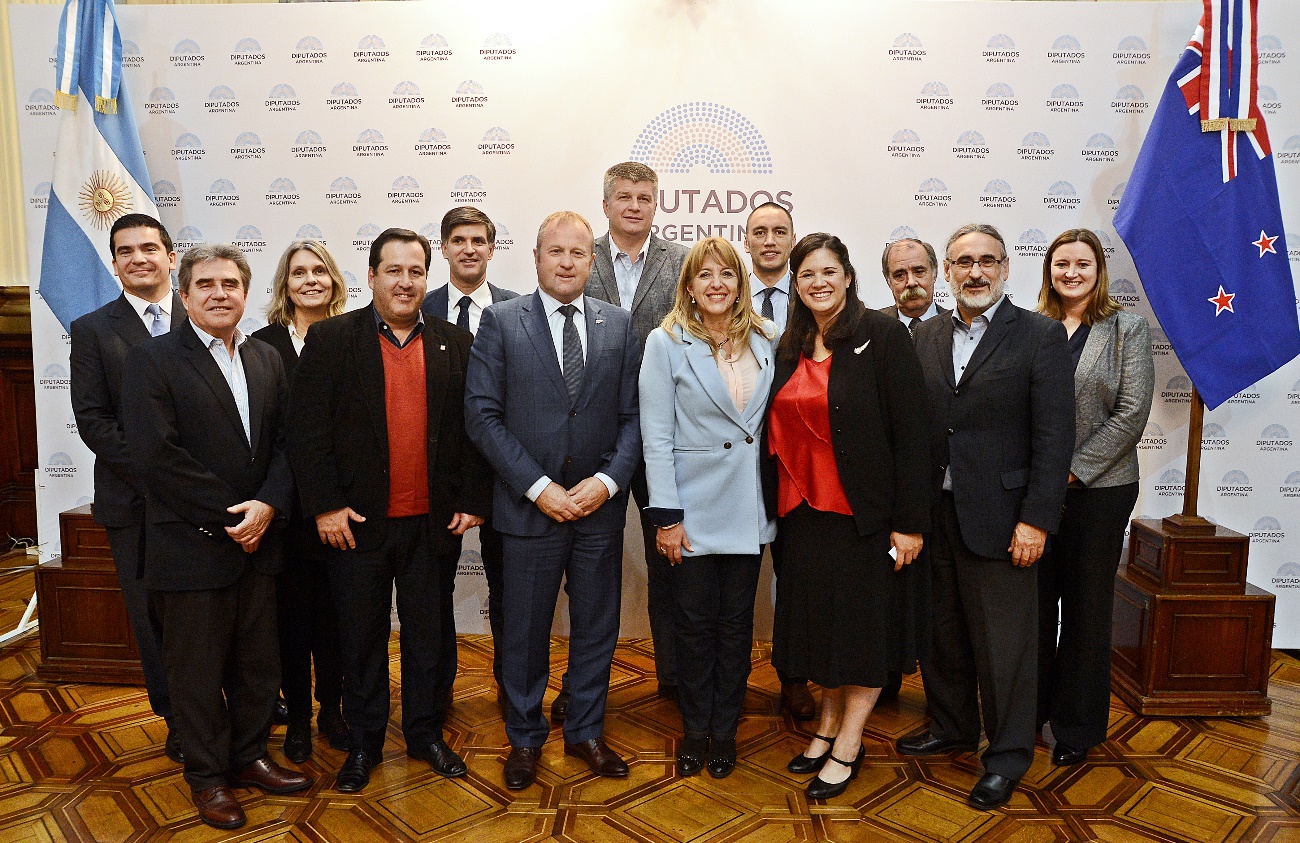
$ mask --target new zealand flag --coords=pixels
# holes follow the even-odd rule
[[[1202,21],[1167,84],[1113,222],[1129,250],[1155,314],[1198,392],[1211,410],[1300,355],[1300,337],[1295,290],[1288,261],[1276,177],[1263,116],[1257,107],[1256,14],[1258,0],[1206,0]]]

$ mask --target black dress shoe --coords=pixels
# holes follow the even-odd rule
[[[294,770],[281,767],[270,759],[269,754],[251,763],[231,777],[231,784],[235,787],[255,787],[272,794],[285,794],[294,793],[309,789],[315,781],[313,777]]]
[[[293,763],[303,763],[310,758],[312,749],[310,721],[290,723],[286,730],[283,746],[283,751],[286,758]]]
[[[680,745],[676,758],[676,768],[679,775],[683,777],[693,776],[704,768],[708,751],[708,737],[685,737]]]
[[[553,701],[550,708],[550,718],[553,723],[562,723],[565,719],[567,715],[570,699],[570,692],[566,689],[562,689]]]
[[[327,711],[323,708],[317,718],[317,730],[326,737],[330,747],[338,751],[348,752],[351,747],[351,735],[348,725],[337,708]]]
[[[408,745],[407,756],[417,759],[427,761],[435,772],[449,778],[463,776],[467,771],[467,767],[461,757],[451,749],[444,739],[439,738],[426,747],[420,746]]]
[[[1052,764],[1058,766],[1069,766],[1081,763],[1086,760],[1088,753],[1088,749],[1077,750],[1059,741],[1058,741],[1052,751]]]
[[[715,738],[710,740],[707,767],[710,776],[716,779],[726,778],[734,771],[736,762],[736,743],[734,738],[728,739],[721,739]]]
[[[831,755],[829,760],[851,769],[848,777],[839,783],[828,783],[819,776],[815,777],[806,788],[806,794],[809,799],[829,799],[840,795],[846,791],[850,783],[858,774],[865,755],[865,747],[860,744],[858,754],[852,762],[846,762]]]
[[[607,777],[626,777],[629,773],[629,768],[625,761],[609,748],[602,738],[595,738],[577,743],[565,743],[565,754],[582,759],[595,774]]]
[[[978,740],[973,741],[957,739],[951,740],[939,738],[927,731],[917,735],[901,738],[896,743],[896,749],[900,754],[914,756],[928,756],[937,755],[957,750],[964,752],[972,752],[978,748]]]
[[[968,805],[980,810],[991,810],[1005,804],[1010,798],[1019,780],[1007,778],[993,773],[985,773],[972,790],[968,799]]]
[[[169,727],[167,737],[164,746],[164,752],[167,757],[175,763],[183,765],[185,761],[185,757],[181,747],[179,733],[174,729]]]
[[[536,769],[540,753],[540,748],[523,747],[513,747],[510,754],[504,764],[503,773],[505,786],[511,790],[521,790],[533,784],[536,778]]]
[[[813,773],[820,771],[830,756],[830,748],[826,752],[816,757],[810,757],[806,753],[802,753],[790,761],[787,766],[788,771],[801,775]],[[813,738],[822,740],[829,745],[833,745],[835,738],[816,734]]]
[[[360,792],[369,784],[370,772],[377,762],[372,757],[362,749],[351,750],[336,776],[336,789],[341,792],[350,793]]]
[[[287,725],[290,721],[290,716],[287,704],[283,697],[279,697],[276,702],[273,711],[273,724],[280,725]]]

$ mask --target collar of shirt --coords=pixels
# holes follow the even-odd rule
[[[482,310],[492,305],[492,297],[491,290],[486,280],[485,280],[469,294],[472,304]],[[460,291],[453,285],[448,284],[448,309],[449,321],[454,323],[459,310],[458,303],[465,294]]]
[[[620,255],[626,258],[628,263],[634,265],[645,257],[648,248],[649,238],[648,235],[637,255],[634,257],[620,250],[611,234],[609,237],[609,242],[611,261],[616,263]]]
[[[287,326],[288,333],[295,351],[300,355],[305,344],[305,336],[300,337],[296,329],[296,324],[291,320]]]
[[[145,312],[147,307],[154,303],[123,290],[124,296],[145,324],[149,326],[153,318]],[[172,292],[170,288],[160,301],[156,303],[169,323],[171,314]]]
[[[770,288],[784,294],[788,298],[790,294],[790,289],[792,277],[792,273],[789,270]],[[751,297],[756,299],[762,291],[769,288],[751,271],[750,276]]]
[[[986,324],[991,324],[993,318],[996,312],[1003,302],[1006,301],[1007,296],[1005,294],[995,302],[979,316],[974,319],[984,319]],[[959,309],[954,308],[951,315],[954,325],[958,330],[969,331],[970,327],[964,321],[960,315]]]
[[[926,311],[920,317],[921,321],[924,322],[938,315],[938,311],[936,303],[932,299],[930,304]],[[912,317],[907,316],[896,306],[898,320],[906,326],[910,325]]]
[[[191,326],[205,348],[213,349],[213,343],[218,343],[224,352],[225,346],[223,341],[216,337],[209,334],[191,322]],[[236,327],[234,335],[234,346],[237,351],[249,338]],[[233,357],[233,355],[228,355],[228,357]]]
[[[378,333],[400,349],[411,342],[416,336],[422,333],[424,325],[423,315],[422,311],[417,311],[417,321],[405,342],[399,341],[395,333],[379,314],[377,309],[372,306],[372,311]]]
[[[546,291],[539,287],[537,292],[543,304],[545,313],[548,319],[557,313],[558,309],[564,304],[547,293]],[[569,303],[575,306],[576,311],[575,317],[579,315],[585,316],[585,295],[580,295],[576,299]]]

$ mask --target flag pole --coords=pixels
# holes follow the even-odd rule
[[[1163,518],[1163,523],[1168,530],[1185,535],[1212,534],[1217,530],[1215,524],[1197,514],[1201,465],[1203,422],[1205,404],[1199,392],[1193,385],[1189,420],[1184,491],[1182,513]]]

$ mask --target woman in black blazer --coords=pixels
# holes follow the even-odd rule
[[[831,798],[846,790],[866,754],[861,739],[863,728],[890,671],[915,671],[918,572],[912,568],[930,524],[930,463],[924,378],[908,332],[899,321],[866,309],[858,297],[855,273],[844,244],[835,236],[818,232],[800,240],[789,260],[797,293],[779,349],[767,433],[769,458],[764,484],[770,511],[778,513],[778,537],[773,551],[781,556],[782,573],[777,582],[773,661],[780,673],[807,677],[823,688],[820,727],[807,749],[788,764],[792,773],[820,772],[807,789],[809,798]]]
[[[289,716],[283,750],[288,759],[299,764],[311,756],[312,659],[316,670],[316,698],[321,704],[317,727],[335,749],[347,750],[348,730],[341,713],[342,677],[339,664],[339,632],[315,526],[304,520],[295,501],[285,539],[285,566],[277,581],[277,598],[282,692]],[[347,287],[337,264],[324,245],[316,240],[300,240],[292,242],[281,257],[274,276],[271,301],[266,311],[269,324],[251,335],[273,346],[281,355],[287,377],[292,378],[309,326],[318,321],[342,313],[347,300]]]

